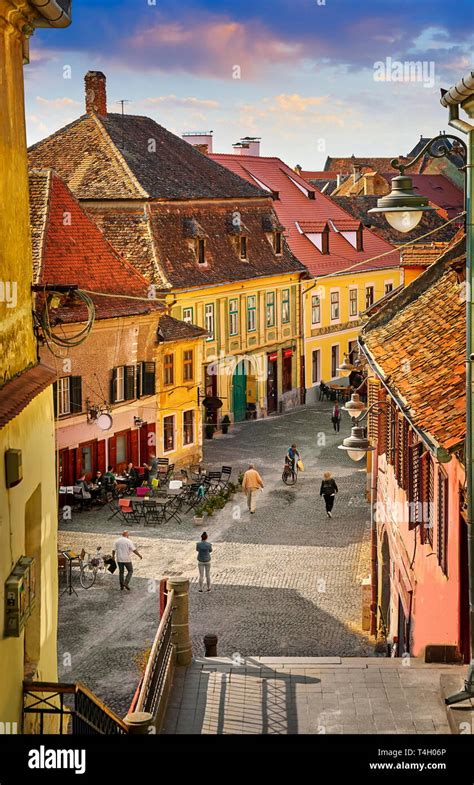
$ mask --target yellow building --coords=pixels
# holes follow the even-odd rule
[[[0,238],[1,248],[0,313],[0,455],[0,601],[2,609],[2,633],[0,637],[0,669],[2,685],[0,691],[0,719],[2,723],[17,723],[16,729],[20,731],[22,715],[22,683],[24,679],[54,681],[57,677],[56,643],[57,635],[57,503],[54,456],[54,424],[52,388],[53,372],[38,361],[32,318],[32,262],[30,241],[27,166],[23,81],[23,63],[28,61],[28,42],[26,36],[36,26],[66,26],[70,21],[68,14],[55,2],[38,3],[15,0],[0,0],[0,136]],[[27,574],[18,561],[23,557],[35,560]],[[1,728],[14,732],[15,725]],[[4,621],[3,609],[7,606],[9,610]]]
[[[305,384],[307,392],[307,402],[316,400],[320,382],[326,382],[343,374],[337,371],[346,355],[350,355],[357,346],[357,338],[364,320],[360,315],[372,305],[400,285],[400,267],[387,267],[356,273],[338,274],[302,283],[304,323],[305,365]]]

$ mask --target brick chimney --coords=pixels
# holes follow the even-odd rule
[[[106,116],[107,112],[106,87],[106,77],[101,71],[88,71],[85,77],[85,87],[86,113],[90,114],[94,113],[99,115]]]

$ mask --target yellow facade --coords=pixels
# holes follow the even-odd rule
[[[17,723],[18,732],[21,728],[22,684],[24,677],[52,681],[57,679],[56,643],[57,635],[57,502],[54,465],[54,425],[52,391],[50,386],[31,400],[22,411],[5,425],[0,432],[0,601],[2,611],[2,628],[0,638],[0,721]],[[28,3],[0,1],[0,194],[0,240],[1,246],[0,295],[0,394],[9,402],[9,381],[37,364],[35,339],[31,314],[32,265],[29,223],[27,165],[23,81],[23,61],[27,43],[21,31],[33,15]],[[5,582],[20,557],[26,555],[36,559],[36,606],[19,637],[4,637]],[[23,479],[14,487],[7,490],[3,456],[8,449],[21,450]]]
[[[336,377],[343,375],[336,370],[344,360],[344,355],[354,347],[361,328],[362,321],[359,315],[369,306],[371,298],[374,303],[386,294],[390,286],[394,289],[400,285],[400,269],[396,267],[377,270],[335,275],[311,282],[302,282],[304,331],[305,383],[307,393],[306,400],[311,402],[317,399],[320,381],[327,382]]]
[[[202,361],[202,377],[203,391],[208,395],[216,395],[224,402],[215,421],[227,414],[231,421],[245,418],[245,407],[240,406],[242,394],[244,405],[253,409],[258,417],[276,411],[285,411],[299,404],[301,337],[300,289],[299,272],[224,284],[203,289],[173,290],[175,301],[171,311],[172,316],[209,329],[211,314],[213,319],[213,336],[205,340]],[[268,382],[268,357],[274,357],[274,377],[275,395],[270,390],[274,381]],[[286,362],[286,376],[284,372],[284,352],[293,355]]]

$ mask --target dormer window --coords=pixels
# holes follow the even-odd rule
[[[206,263],[205,246],[205,239],[198,238],[197,243],[197,251],[198,263],[202,265]]]
[[[332,227],[335,232],[338,233],[347,240],[352,247],[358,251],[363,251],[363,228],[361,223],[355,219],[345,218],[339,218],[330,221]]]
[[[326,221],[299,221],[295,222],[297,230],[307,238],[321,253],[325,255],[329,254],[329,227]]]
[[[248,258],[248,245],[247,238],[245,235],[241,235],[239,239],[239,245],[240,249],[239,251],[240,259],[243,260],[247,260]]]
[[[276,255],[281,255],[282,253],[282,232],[277,231],[275,232],[274,233],[273,239],[274,245],[274,250]]]

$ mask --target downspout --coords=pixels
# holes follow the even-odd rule
[[[30,4],[38,11],[39,16],[34,22],[35,27],[44,27],[63,28],[68,27],[71,23],[71,0],[64,2],[65,9],[55,0],[29,0]]]
[[[375,637],[377,634],[377,619],[378,597],[378,570],[377,547],[377,497],[378,453],[377,447],[372,454],[371,491],[371,594],[370,617],[370,634]]]

